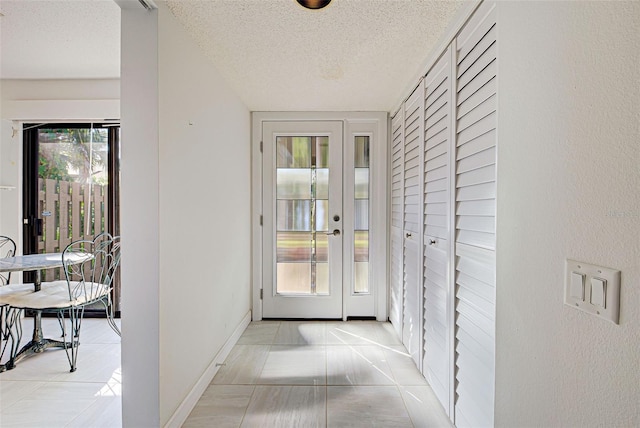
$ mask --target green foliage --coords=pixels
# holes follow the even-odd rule
[[[55,153],[50,157],[40,156],[39,169],[39,177],[42,178],[53,179],[65,181],[70,181],[71,178],[67,170],[66,166],[66,162],[62,160],[62,156],[56,153]]]
[[[45,179],[52,179],[85,183],[91,179],[94,184],[107,184],[107,130],[99,128],[92,129],[86,128],[46,128],[39,130],[40,161],[39,166],[39,177]]]

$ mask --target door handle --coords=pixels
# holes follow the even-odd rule
[[[411,238],[412,237],[412,233],[410,232],[406,232],[406,234],[405,234],[407,238]]]
[[[339,236],[341,232],[340,231],[339,229],[336,229],[331,232],[327,232],[326,235],[328,235]]]

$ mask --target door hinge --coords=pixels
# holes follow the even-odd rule
[[[260,289],[260,300],[263,300],[263,289]]]
[[[263,215],[260,215],[260,226],[263,226]]]
[[[260,151],[262,154],[263,150],[263,141],[260,141]]]

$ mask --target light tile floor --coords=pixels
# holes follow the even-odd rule
[[[36,355],[23,360],[12,370],[0,373],[0,427],[99,427],[112,428],[121,427],[121,382],[120,359],[120,339],[109,327],[105,319],[84,319],[81,332],[81,345],[78,356],[77,372],[69,373],[69,364],[63,349],[51,349],[40,355]],[[56,318],[44,318],[43,323],[44,337],[59,338],[60,330]],[[27,317],[23,322],[23,344],[30,340],[33,327],[33,320]]]
[[[452,427],[448,419],[427,383],[417,370],[389,324],[365,321],[335,322],[292,322],[264,321],[250,324],[185,423],[183,427],[264,427]],[[120,340],[102,319],[84,319],[77,372],[71,373],[63,350],[49,350],[44,354],[25,359],[13,370],[0,374],[0,427],[101,427],[116,428],[121,426],[121,395]],[[56,319],[44,319],[43,324],[45,337],[57,337],[59,330]],[[24,340],[28,342],[33,320],[25,319]]]
[[[238,342],[186,421],[184,427],[374,427],[448,427],[452,426],[432,391],[413,363],[389,323],[380,323],[371,321],[329,322],[312,321],[306,322],[264,321],[251,323]]]

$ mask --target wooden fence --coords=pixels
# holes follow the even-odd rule
[[[105,230],[107,226],[108,198],[107,186],[83,184],[49,179],[39,179],[39,213],[43,221],[43,233],[38,242],[38,253],[61,252],[71,242],[81,239],[91,240],[98,234]],[[49,269],[42,272],[42,281],[52,281],[58,279],[65,279],[61,269]]]

